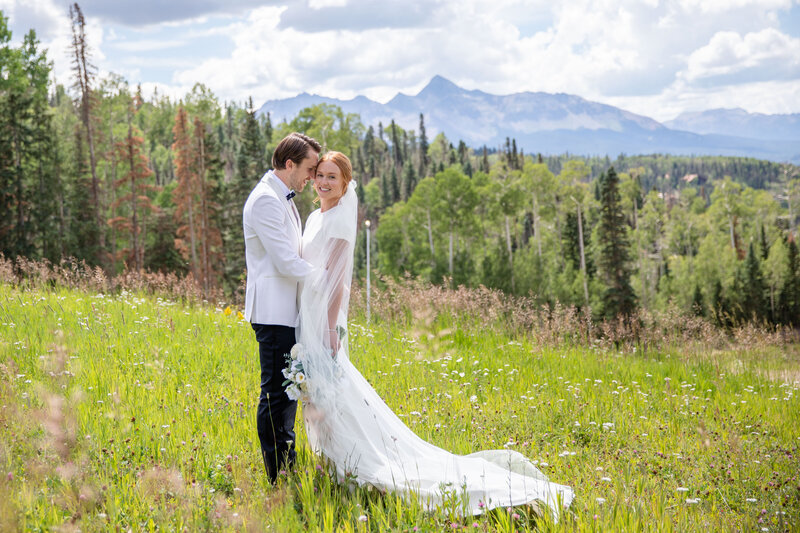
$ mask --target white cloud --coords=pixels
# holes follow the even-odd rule
[[[293,96],[302,91],[347,99],[362,94],[384,102],[399,92],[416,93],[437,73],[466,88],[502,94],[526,91],[564,92],[608,103],[663,120],[704,103],[764,111],[765,106],[800,112],[798,89],[800,82],[800,28],[786,27],[786,21],[797,20],[798,2],[790,0],[473,0],[389,0],[380,3],[367,0],[301,0],[281,3],[271,0],[236,0],[235,8],[217,16],[222,4],[214,0],[203,0],[181,11],[186,2],[174,4],[166,14],[149,8],[154,0],[142,0],[141,9],[146,11],[127,26],[103,24],[90,16],[88,32],[100,70],[140,74],[144,87],[159,86],[164,91],[180,91],[202,81],[222,99],[242,101],[252,94],[255,101]],[[0,0],[3,11],[30,20],[39,19],[48,32],[48,41],[59,78],[69,74],[69,22],[66,9],[51,0]],[[120,19],[136,5],[128,1],[103,8],[104,20]],[[237,15],[242,9],[259,4],[268,4]],[[129,26],[151,20],[146,28]],[[769,90],[770,98],[765,100],[759,90]]]
[[[742,35],[735,32],[720,32],[714,35],[707,45],[694,51],[688,58],[686,70],[680,75],[690,83],[710,79],[729,84],[777,79],[800,79],[800,39],[786,35],[773,28],[767,28],[761,31]]]
[[[679,4],[685,11],[694,13],[698,12],[704,14],[715,14],[743,8],[754,7],[764,10],[787,9],[791,8],[792,4],[792,0],[680,0]]]

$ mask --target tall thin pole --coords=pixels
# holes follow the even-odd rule
[[[366,319],[368,325],[370,322],[370,232],[370,220],[365,220],[366,232]]]

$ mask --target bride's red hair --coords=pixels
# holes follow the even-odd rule
[[[352,178],[352,165],[348,157],[343,153],[336,151],[328,151],[320,157],[317,166],[323,162],[328,161],[332,162],[340,169],[344,182],[344,186],[342,192],[342,194],[346,193],[347,189]],[[318,203],[320,198],[316,198],[313,203]]]

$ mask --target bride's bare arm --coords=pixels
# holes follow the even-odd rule
[[[348,242],[343,239],[332,239],[329,244],[330,248],[326,268],[328,279],[331,289],[328,305],[328,339],[334,354],[338,353],[339,347],[339,338],[336,329],[336,324],[339,311],[342,303],[346,282],[346,276],[347,254],[349,249]]]

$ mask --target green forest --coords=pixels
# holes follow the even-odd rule
[[[98,77],[87,40],[84,17],[76,3],[71,7],[73,76],[67,85],[55,84],[48,55],[32,30],[15,46],[5,16],[0,12],[0,251],[8,259],[83,262],[113,275],[128,271],[168,272],[192,278],[205,293],[240,302],[245,271],[241,213],[247,195],[268,168],[275,144],[293,130],[316,137],[327,150],[340,150],[352,158],[360,201],[360,231],[355,276],[363,278],[366,268],[366,220],[371,220],[372,266],[382,277],[420,278],[435,284],[499,289],[509,294],[531,297],[537,304],[574,306],[601,319],[673,307],[726,325],[749,320],[797,326],[800,321],[800,257],[797,249],[800,168],[790,165],[739,157],[644,155],[587,158],[566,153],[558,156],[519,151],[514,138],[497,147],[472,147],[439,134],[428,138],[423,114],[416,130],[405,130],[394,123],[365,126],[359,117],[327,104],[306,108],[290,121],[278,123],[256,112],[253,101],[222,102],[200,82],[178,101],[157,92],[147,97],[120,76]],[[313,209],[313,191],[297,198],[303,217]]]

